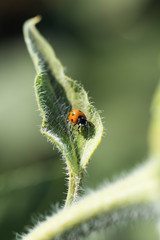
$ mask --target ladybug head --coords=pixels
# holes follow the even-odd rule
[[[78,123],[77,123],[79,127],[81,126],[86,127],[87,125],[87,120],[80,116],[79,119]]]

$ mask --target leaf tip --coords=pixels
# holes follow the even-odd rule
[[[42,19],[42,16],[40,15],[39,15],[35,16],[35,17],[31,19],[34,23],[35,24],[39,23]]]
[[[40,15],[38,15],[34,17],[29,19],[24,22],[23,28],[24,34],[26,30],[29,26],[34,26],[42,20],[42,16]]]

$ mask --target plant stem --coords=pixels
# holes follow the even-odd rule
[[[70,176],[69,177],[69,183],[67,197],[65,203],[65,207],[69,206],[70,205],[75,201],[78,195],[80,180],[80,178],[74,174],[73,173],[70,168],[69,172]]]
[[[158,202],[160,198],[160,168],[159,157],[153,159],[134,171],[129,175],[102,189],[96,192],[91,194],[78,202],[72,205],[65,208],[58,213],[48,218],[44,221],[38,224],[35,228],[22,238],[24,240],[49,240],[53,239],[58,235],[63,233],[75,226],[81,224],[98,216],[105,214],[110,214],[113,212],[123,208],[139,204],[143,204],[154,203]],[[74,185],[72,182],[70,189],[70,193],[68,197],[67,204],[74,199],[73,195],[77,192],[72,190]]]

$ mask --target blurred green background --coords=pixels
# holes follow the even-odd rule
[[[0,239],[5,240],[14,239],[15,233],[25,231],[25,226],[29,225],[42,214],[50,214],[53,206],[58,202],[62,205],[65,199],[66,193],[65,166],[59,153],[40,133],[41,118],[34,95],[33,82],[35,75],[35,71],[23,40],[22,31],[22,26],[25,20],[38,14],[42,15],[43,20],[38,26],[43,35],[47,38],[54,48],[58,57],[66,68],[66,74],[74,79],[81,81],[96,107],[101,110],[104,118],[105,135],[100,145],[92,157],[89,165],[85,183],[87,188],[96,189],[100,184],[113,179],[119,175],[130,170],[147,158],[148,149],[147,140],[147,133],[150,117],[150,103],[159,78],[160,62],[160,2],[155,0],[80,0],[76,1],[70,0],[8,0],[0,2]],[[117,239],[130,240],[158,240],[157,226],[154,221],[144,222],[139,220],[135,223],[129,223],[121,228],[117,226],[102,232],[98,235],[92,235],[87,239],[104,239],[113,240]]]

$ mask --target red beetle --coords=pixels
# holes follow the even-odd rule
[[[78,128],[79,130],[80,126],[86,127],[87,125],[87,120],[85,114],[81,111],[77,109],[75,109],[71,111],[69,115],[69,118],[68,118],[71,123],[74,124],[74,127],[77,123],[78,124]]]

